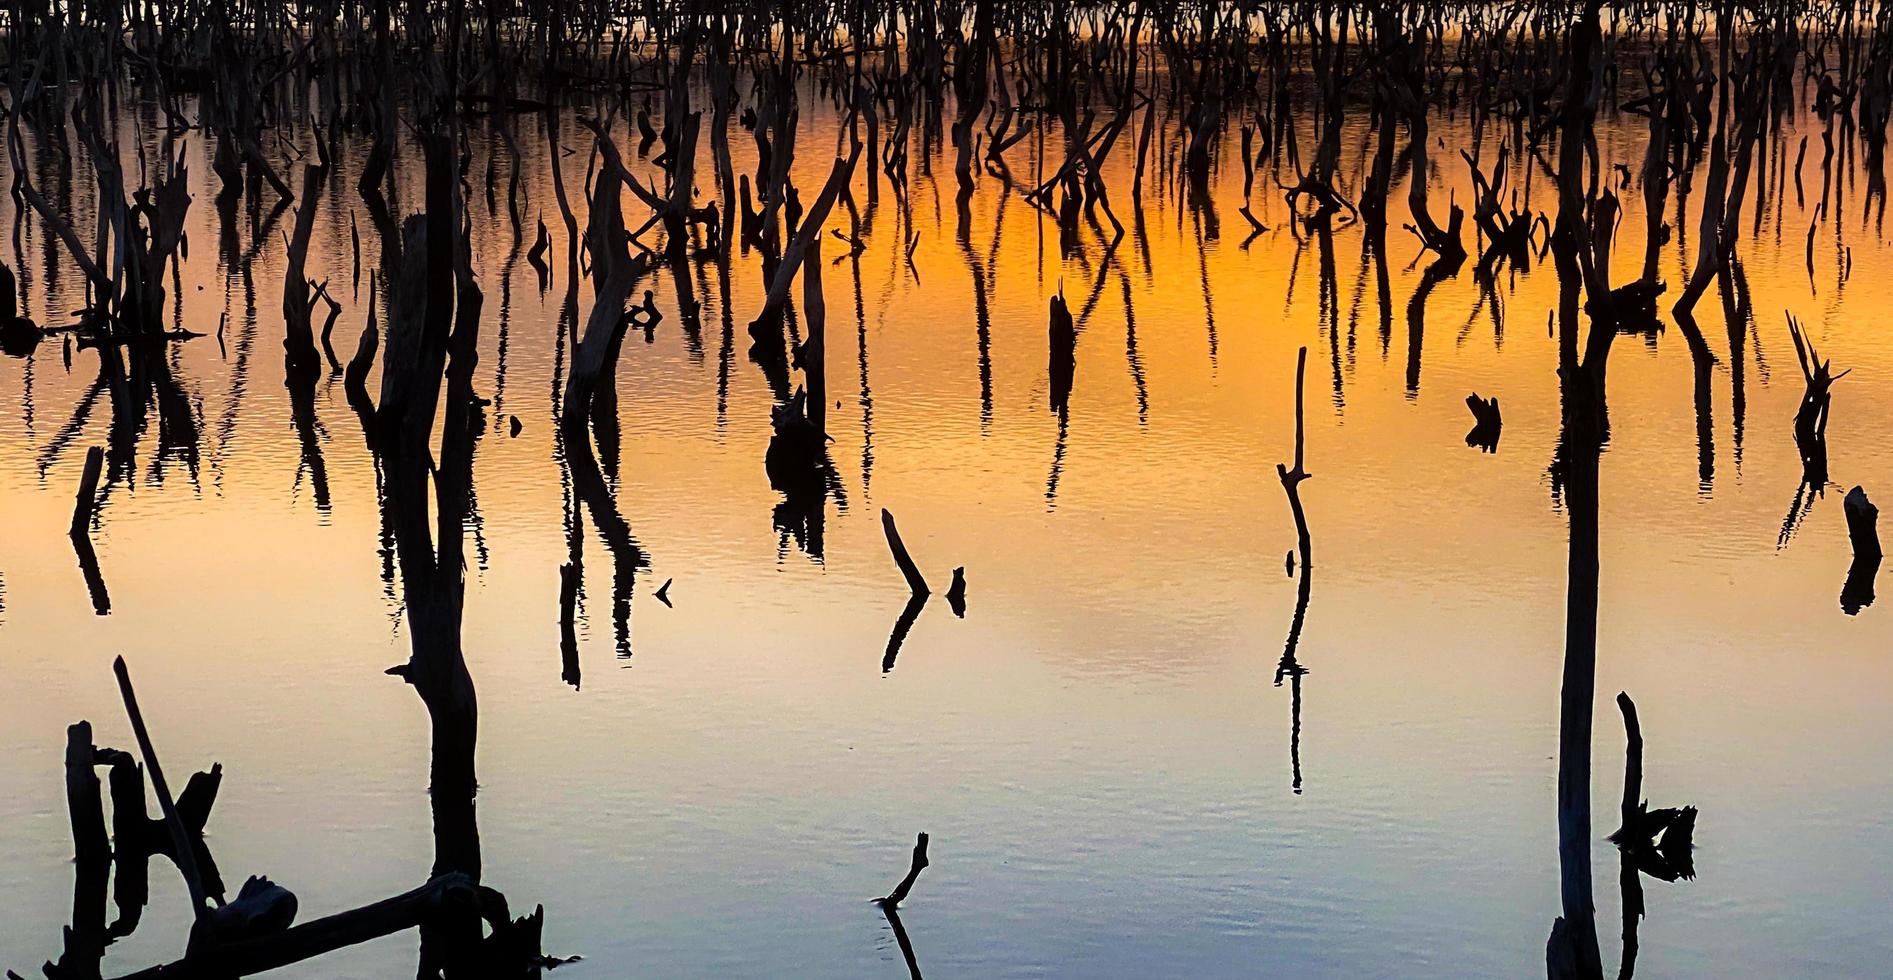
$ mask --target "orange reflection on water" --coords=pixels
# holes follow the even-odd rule
[[[1389,230],[1385,305],[1359,227],[1297,235],[1272,179],[1257,179],[1255,214],[1272,229],[1245,243],[1238,161],[1223,147],[1211,216],[1182,200],[1171,165],[1152,166],[1137,215],[1125,156],[1106,171],[1127,236],[1111,249],[1087,225],[1068,256],[1049,217],[985,178],[960,221],[944,164],[899,202],[884,183],[861,254],[826,267],[830,450],[844,491],[825,505],[821,562],[779,528],[764,463],[773,395],[746,350],[764,286],[757,255],[693,266],[687,289],[705,304],[692,331],[666,270],[645,281],[665,315],[651,341],[629,335],[617,373],[622,460],[612,491],[653,565],[638,577],[620,660],[605,547],[586,518],[580,691],[561,680],[557,602],[569,504],[554,444],[565,248],[537,117],[523,119],[525,239],[475,197],[474,265],[486,298],[476,390],[493,400],[477,452],[464,645],[482,697],[482,826],[490,870],[520,896],[557,896],[546,945],[667,975],[748,974],[788,961],[829,976],[880,969],[855,898],[883,887],[912,828],[934,834],[923,960],[969,975],[1302,967],[1336,975],[1376,972],[1394,950],[1434,950],[1465,975],[1535,971],[1552,908],[1553,767],[1567,531],[1545,474],[1559,430],[1552,267],[1507,272],[1484,298],[1468,267],[1410,310],[1426,261],[1413,237]],[[113,477],[94,535],[113,613],[95,617],[64,531],[84,446],[108,443],[108,399],[73,423],[95,371],[82,350],[67,373],[56,345],[0,366],[0,643],[1,826],[15,828],[0,897],[22,914],[0,929],[0,950],[41,950],[59,935],[64,850],[57,732],[81,716],[123,741],[103,664],[125,652],[167,757],[230,772],[213,828],[224,867],[292,881],[308,910],[348,907],[408,888],[426,874],[425,717],[384,668],[406,656],[399,592],[384,580],[374,467],[337,383],[317,389],[318,440],[330,503],[321,509],[280,379],[281,226],[237,208],[234,265],[225,260],[205,146],[192,145],[191,245],[176,322],[206,333],[169,354],[201,429],[198,469],[153,466],[150,432]],[[1771,196],[1740,254],[1753,314],[1731,333],[1713,293],[1697,312],[1717,359],[1701,403],[1681,335],[1620,339],[1610,374],[1612,436],[1603,461],[1599,693],[1633,690],[1646,715],[1649,783],[1703,806],[1704,879],[1663,896],[1674,932],[1644,949],[1650,975],[1773,972],[1875,962],[1888,940],[1850,934],[1885,897],[1857,855],[1883,852],[1887,721],[1884,608],[1843,617],[1835,599],[1848,562],[1838,491],[1893,486],[1879,421],[1893,412],[1893,346],[1879,327],[1893,255],[1850,199],[1810,283],[1801,263],[1811,208]],[[1270,684],[1295,595],[1282,563],[1295,538],[1273,465],[1292,458],[1293,363],[1309,347],[1308,510],[1320,572],[1302,638],[1301,797],[1289,794],[1289,693]],[[1848,378],[1836,389],[1828,489],[1785,549],[1776,542],[1801,473],[1788,425],[1800,388],[1781,312],[1798,315]],[[344,304],[335,346],[347,358],[367,311],[349,240],[357,146],[321,202],[309,268]],[[886,506],[938,592],[962,564],[971,586],[966,620],[930,603],[883,675],[887,636],[907,598],[878,526]],[[30,222],[15,256],[31,314],[55,323],[83,300],[80,282]],[[1047,406],[1046,305],[1061,290],[1078,318],[1075,387],[1063,422]],[[1468,392],[1499,396],[1507,424],[1494,456],[1464,446]],[[160,899],[119,963],[156,962],[183,904]],[[322,969],[378,975],[412,951],[381,945],[344,953]],[[551,290],[519,256],[539,219],[554,231]],[[1603,172],[1641,159],[1636,127],[1600,133]],[[1472,200],[1466,167],[1441,155],[1433,202]],[[1022,182],[1061,151],[1050,135],[1008,154]],[[1693,211],[1662,260],[1670,283],[1693,261]],[[1641,255],[1643,216],[1627,193],[1616,254]],[[568,191],[580,182],[586,139],[566,122]],[[797,184],[816,187],[829,164],[812,148],[797,160]],[[418,152],[405,153],[399,207],[418,203]],[[1598,716],[1596,758],[1617,759],[1622,735]],[[361,216],[363,281],[380,252]],[[1452,148],[1469,135],[1450,119],[1434,131]],[[482,135],[471,174],[504,145]],[[73,211],[92,193],[84,171],[73,176]],[[835,117],[805,118],[824,147]],[[668,578],[675,609],[651,600]]]

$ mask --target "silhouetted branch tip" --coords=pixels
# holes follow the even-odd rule
[[[906,898],[922,871],[929,866],[928,850],[929,834],[921,832],[913,849],[911,865],[907,874],[891,893],[876,902],[887,907],[896,907]]]

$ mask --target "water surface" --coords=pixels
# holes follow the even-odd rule
[[[1535,976],[1559,902],[1555,795],[1568,529],[1547,471],[1559,433],[1551,260],[1500,276],[1501,320],[1466,268],[1409,310],[1428,260],[1394,222],[1384,299],[1358,227],[1299,235],[1269,180],[1253,193],[1266,232],[1248,240],[1236,150],[1224,145],[1210,211],[1192,207],[1167,168],[1152,167],[1136,222],[1127,188],[1112,196],[1130,232],[1113,250],[1088,229],[1068,255],[1052,219],[988,176],[959,216],[948,162],[914,178],[904,207],[884,186],[861,255],[826,267],[830,451],[840,478],[814,543],[783,528],[763,461],[775,399],[744,332],[764,293],[757,256],[693,267],[700,323],[686,325],[667,270],[647,278],[665,320],[627,338],[616,378],[622,446],[612,491],[649,560],[616,617],[611,560],[588,519],[577,685],[560,659],[559,592],[573,503],[555,447],[565,246],[538,116],[521,119],[527,225],[553,228],[554,284],[542,290],[504,215],[473,196],[473,263],[486,297],[476,391],[493,400],[476,453],[463,645],[481,697],[479,824],[485,876],[519,908],[546,905],[545,949],[586,957],[559,976],[903,976],[889,924],[868,901],[899,880],[917,831],[932,835],[932,860],[902,919],[928,976]],[[110,442],[110,392],[92,396],[97,355],[52,344],[0,364],[0,828],[0,952],[21,973],[57,954],[72,878],[62,771],[64,725],[89,718],[102,744],[130,746],[109,663],[124,654],[172,779],[218,760],[226,774],[209,837],[227,879],[263,872],[295,889],[308,918],[412,889],[431,867],[427,713],[384,668],[407,659],[407,623],[385,559],[373,461],[337,379],[318,386],[313,467],[282,380],[283,229],[238,206],[234,262],[222,239],[204,140],[187,146],[194,198],[177,324],[211,335],[172,346],[168,360],[200,426],[194,446],[162,449],[155,422],[114,459],[93,535],[111,612],[97,616],[65,531],[86,447]],[[1893,500],[1893,340],[1884,328],[1893,252],[1850,200],[1810,279],[1802,264],[1810,205],[1767,197],[1758,233],[1739,248],[1751,302],[1731,327],[1712,291],[1697,313],[1719,358],[1700,401],[1681,334],[1619,338],[1609,377],[1612,429],[1602,462],[1593,862],[1606,963],[1616,961],[1615,814],[1624,739],[1612,698],[1627,690],[1641,708],[1651,805],[1698,805],[1696,881],[1649,884],[1638,966],[1646,976],[1872,976],[1893,956],[1886,920],[1893,784],[1888,609],[1840,610],[1849,553],[1839,497],[1855,483]],[[1785,545],[1781,533],[1802,476],[1789,422],[1802,389],[1783,313],[1797,315],[1838,369],[1826,486]],[[1274,466],[1293,459],[1294,363],[1309,348],[1305,501],[1317,562],[1294,683],[1275,681],[1298,584],[1283,568],[1296,534]],[[370,286],[351,275],[350,216],[362,147],[349,144],[319,211],[309,269],[343,304],[335,346],[353,351]],[[83,303],[83,281],[36,220],[16,232],[3,218],[30,315],[56,323]],[[153,901],[138,932],[110,948],[108,974],[177,957],[189,918],[181,882],[157,864]],[[882,539],[885,507],[937,591],[964,565],[970,606],[961,620],[936,596],[883,668],[908,593]],[[1076,381],[1064,420],[1048,409],[1046,304],[1061,289],[1078,318]],[[299,977],[386,977],[413,968],[408,933],[282,972]],[[811,98],[795,180],[818,187],[839,120]],[[1464,445],[1469,392],[1500,396],[1507,425],[1494,455]],[[1599,124],[1604,166],[1641,159],[1641,123]],[[1439,154],[1434,200],[1472,198],[1466,167]],[[1055,136],[1009,152],[1022,179],[1062,153]],[[561,122],[574,198],[589,140],[568,115]],[[1642,214],[1628,193],[1618,255],[1641,254]],[[153,141],[149,106],[121,119],[122,139]],[[71,177],[71,213],[86,214],[93,185],[84,166]],[[419,150],[404,146],[400,182],[419,203]],[[1664,277],[1680,283],[1694,244],[1665,248]],[[474,179],[501,140],[474,127]],[[1445,146],[1469,145],[1464,125],[1439,120]]]

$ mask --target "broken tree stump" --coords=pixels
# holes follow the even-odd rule
[[[48,978],[97,978],[100,974],[99,966],[115,934],[107,927],[105,917],[112,848],[107,837],[97,775],[94,769],[99,754],[92,742],[92,728],[86,721],[69,726],[65,763],[68,804],[75,849],[73,902],[70,924],[64,931],[64,945],[58,961],[45,963],[44,972]]]
[[[1474,392],[1467,397],[1466,402],[1475,419],[1475,425],[1465,437],[1466,444],[1488,453],[1496,452],[1502,428],[1502,419],[1497,397],[1486,399]]]
[[[1052,296],[1049,305],[1048,342],[1048,371],[1050,408],[1055,413],[1062,413],[1067,408],[1075,377],[1075,355],[1076,333],[1074,321],[1061,292]]]
[[[1850,372],[1843,371],[1836,375],[1832,370],[1831,362],[1820,359],[1811,340],[1796,319],[1790,314],[1788,321],[1790,332],[1806,387],[1794,419],[1794,429],[1798,443],[1805,443],[1824,436],[1831,403],[1831,386]]]
[[[107,837],[99,781],[94,770],[95,752],[90,722],[81,721],[69,727],[65,760],[68,803],[77,860],[81,864],[109,859],[111,847]]]
[[[1872,504],[1861,487],[1856,485],[1844,498],[1843,505],[1854,557],[1840,595],[1840,606],[1847,615],[1857,615],[1861,609],[1871,605],[1875,598],[1875,582],[1882,560],[1882,554],[1877,535],[1877,507]]]
[[[88,449],[80,484],[75,497],[75,505],[70,530],[73,535],[84,535],[96,508],[97,488],[104,460],[104,452],[101,447],[93,446]]]
[[[1843,506],[1848,526],[1848,531],[1854,554],[1858,558],[1880,558],[1882,553],[1877,534],[1877,507],[1869,500],[1862,487],[1856,486],[1845,495]]]

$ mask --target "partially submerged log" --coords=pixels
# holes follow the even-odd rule
[[[893,516],[884,507],[881,512],[883,530],[893,557],[906,580],[913,595],[923,597],[930,594],[930,590],[923,576],[909,554],[899,534]]]
[[[512,929],[535,928],[540,914],[516,921],[507,917],[505,901],[496,891],[477,885],[470,875],[448,871],[409,892],[365,906],[306,922],[269,935],[227,943],[209,944],[201,950],[190,952],[183,959],[126,975],[120,980],[211,980],[260,973],[297,963],[343,948],[440,921],[474,916],[488,921],[494,932],[481,945],[499,945]]]

